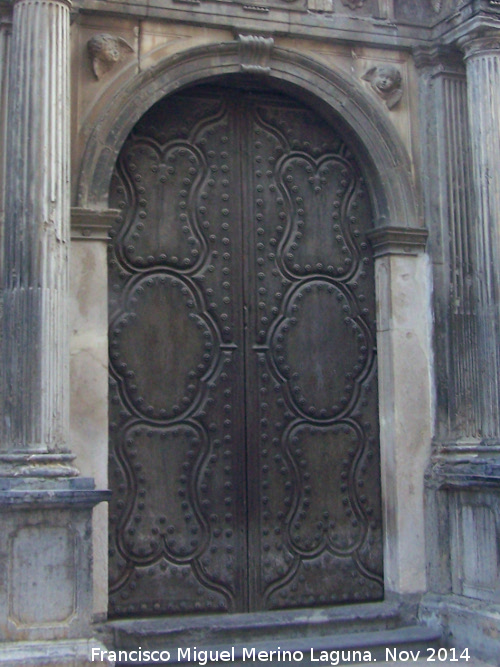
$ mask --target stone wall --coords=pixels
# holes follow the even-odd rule
[[[2,285],[16,289],[16,254],[28,237],[47,253],[44,269],[54,276],[66,267],[64,256],[44,244],[43,215],[33,214],[60,198],[62,219],[69,218],[68,203],[72,205],[69,360],[64,335],[58,350],[46,354],[43,365],[26,365],[24,383],[35,397],[48,390],[57,398],[65,394],[62,369],[71,361],[70,436],[44,435],[46,450],[6,433],[1,444],[5,503],[12,503],[14,462],[38,491],[46,477],[83,475],[103,490],[107,485],[107,297],[106,238],[117,212],[108,208],[109,182],[117,155],[129,131],[153,103],[181,87],[227,75],[251,76],[264,86],[290,94],[315,107],[330,122],[341,123],[363,157],[375,214],[372,241],[376,255],[382,479],[384,501],[386,592],[399,595],[425,594],[421,617],[442,624],[452,643],[460,643],[461,618],[477,630],[466,637],[487,660],[493,653],[480,628],[498,629],[499,549],[500,519],[496,510],[499,490],[498,365],[500,333],[498,255],[498,188],[495,175],[500,136],[498,125],[500,6],[491,0],[324,0],[209,2],[182,0],[143,1],[87,0],[73,4],[67,51],[53,51],[54,67],[70,66],[71,96],[68,132],[57,118],[60,98],[44,100],[49,130],[70,149],[71,191],[65,173],[53,176],[67,154],[44,153],[50,177],[34,194],[24,170],[16,170],[30,119],[4,110],[17,109],[36,74],[34,66],[24,63],[25,90],[12,63],[10,33],[20,29],[10,4],[0,4],[0,155],[0,218],[7,236]],[[92,538],[87,530],[80,555],[90,560],[89,544],[94,550],[93,603],[84,613],[103,620],[107,612],[107,510],[103,503],[94,510]],[[26,305],[3,328],[4,415],[15,405],[20,375],[11,362],[16,354],[24,359],[16,333],[28,325]],[[39,313],[39,336],[65,328],[65,294],[61,301]],[[26,236],[19,237],[16,191],[33,196],[34,206],[25,216]],[[28,513],[6,513],[6,528],[15,532],[19,517],[39,516],[25,491]],[[64,424],[66,405],[52,411],[53,418]],[[19,407],[15,412],[21,431],[28,425]],[[36,578],[41,573],[20,559],[19,563]],[[477,609],[474,598],[491,606]],[[5,197],[4,183],[9,183],[10,199]],[[29,1],[18,0],[16,12]],[[17,640],[6,631],[5,640]]]

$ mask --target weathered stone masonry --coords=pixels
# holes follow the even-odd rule
[[[421,620],[441,627],[450,645],[467,646],[480,658],[498,661],[500,578],[499,462],[500,260],[498,156],[500,152],[499,98],[500,6],[495,0],[271,0],[263,2],[64,0],[12,0],[0,2],[0,215],[2,247],[2,395],[0,457],[0,664],[88,664],[88,648],[108,611],[107,568],[108,406],[107,237],[120,211],[109,208],[110,181],[120,150],[136,123],[157,101],[174,92],[209,80],[215,83],[238,79],[238,85],[286,94],[315,109],[326,120],[343,128],[362,164],[374,215],[371,240],[375,261],[385,596],[419,603]]]

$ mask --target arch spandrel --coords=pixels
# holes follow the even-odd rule
[[[410,158],[395,129],[379,108],[368,97],[358,83],[335,70],[328,68],[309,57],[276,46],[272,49],[261,73],[252,75],[255,82],[259,76],[267,88],[281,90],[299,98],[318,109],[326,118],[343,124],[351,142],[362,162],[371,192],[375,226],[419,227],[414,184],[412,180]],[[184,87],[225,76],[243,73],[240,43],[236,41],[193,48],[164,60],[155,67],[135,76],[116,96],[88,133],[89,137],[83,155],[77,186],[76,203],[78,207],[97,210],[107,208],[110,179],[119,152],[128,134],[142,115],[159,99]]]

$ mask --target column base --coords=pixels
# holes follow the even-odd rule
[[[44,478],[75,477],[79,475],[79,470],[72,465],[75,456],[68,452],[49,453],[47,452],[18,452],[14,453],[0,453],[0,477],[12,478],[27,477]]]
[[[87,667],[91,665],[95,667],[111,667],[116,663],[97,659],[92,661],[92,649],[99,649],[93,655],[100,655],[106,649],[95,639],[82,639],[78,640],[43,641],[35,642],[9,642],[1,644],[0,651],[0,667]]]

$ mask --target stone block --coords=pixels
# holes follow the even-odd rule
[[[92,479],[78,478],[63,480],[17,480],[4,478],[0,483],[1,528],[0,533],[0,641],[30,641],[90,637],[92,601],[92,560],[91,519],[92,507],[106,497],[106,493],[94,491]]]
[[[446,644],[455,647],[460,650],[467,648],[471,656],[487,662],[492,665],[500,665],[500,654],[498,650],[500,634],[500,605],[455,595],[443,596],[428,594],[423,599],[420,610],[420,618],[428,624],[441,625]]]
[[[474,493],[463,491],[451,495],[450,502],[451,524],[451,563],[453,592],[457,594],[499,603],[500,599],[499,545],[500,541],[500,512],[497,493],[488,493],[486,488],[484,492]]]

